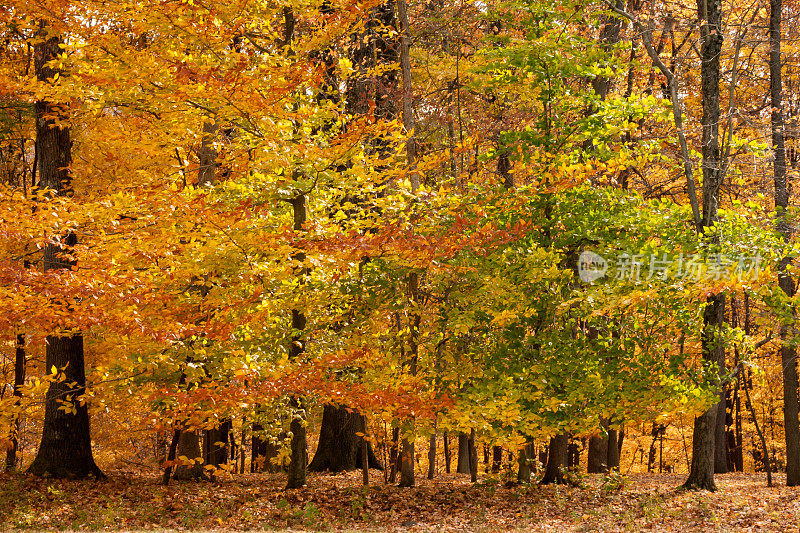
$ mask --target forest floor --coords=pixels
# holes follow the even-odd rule
[[[582,487],[528,485],[507,487],[496,477],[471,486],[466,476],[443,475],[433,481],[421,480],[416,488],[404,489],[383,484],[383,474],[373,470],[370,488],[360,487],[360,473],[309,476],[307,489],[283,492],[283,475],[249,474],[215,483],[192,483],[172,482],[167,488],[159,484],[156,476],[110,471],[108,481],[77,481],[34,479],[22,475],[0,474],[0,531],[15,529],[54,530],[100,529],[117,530],[191,530],[266,529],[362,531],[750,531],[797,531],[800,524],[800,488],[786,488],[782,476],[776,476],[776,486],[769,488],[763,475],[733,474],[717,475],[718,493],[678,491],[683,475],[631,474],[627,476],[583,476]]]

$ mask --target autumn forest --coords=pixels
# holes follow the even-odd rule
[[[291,0],[6,0],[0,11],[0,462],[0,529],[199,529],[575,531],[658,530],[786,530],[800,523],[800,403],[798,399],[798,212],[792,183],[800,177],[800,4],[792,0]]]

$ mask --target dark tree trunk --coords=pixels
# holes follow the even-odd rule
[[[706,412],[696,418],[694,424],[692,448],[692,458],[689,476],[683,486],[688,489],[696,489],[716,491],[716,485],[714,481],[715,446],[716,420],[718,409],[718,404],[712,404]],[[702,342],[702,347],[704,359],[714,362],[718,359],[717,353],[720,349],[716,345],[716,328],[707,325],[721,324],[721,318],[724,301],[723,295],[713,295],[708,297],[708,303],[704,311],[704,328]]]
[[[500,471],[502,464],[502,446],[493,446],[492,451],[492,467],[491,469],[492,473],[497,473]]]
[[[702,130],[703,212],[702,227],[713,227],[718,219],[719,190],[722,178],[719,138],[720,100],[720,60],[723,38],[721,19],[721,3],[714,1],[698,0],[697,7],[700,24],[701,56],[701,88],[703,109]],[[690,489],[716,490],[714,479],[716,422],[718,405],[714,404],[703,414],[695,419],[692,449],[693,453],[690,472],[683,487]],[[719,342],[718,334],[723,324],[724,294],[713,294],[708,297],[703,315],[702,352],[704,364],[724,364],[724,352]]]
[[[263,439],[259,436],[254,434],[251,441],[251,473],[262,472],[270,473],[285,472],[288,467],[288,462],[284,461],[281,465],[275,461],[279,455],[281,444],[275,443],[269,439]],[[283,432],[278,438],[278,442],[282,442],[286,435]]]
[[[206,430],[204,438],[204,456],[206,464],[212,465],[216,467],[227,463],[229,458],[229,451],[231,443],[229,441],[229,435],[232,422],[230,419],[224,419],[217,428]]]
[[[292,398],[290,405],[296,414],[293,414],[290,429],[292,436],[291,440],[290,459],[288,468],[286,489],[294,489],[303,487],[306,483],[306,476],[308,460],[306,427],[304,422],[305,414],[305,408],[302,399]]]
[[[427,478],[430,480],[434,479],[435,475],[436,463],[436,437],[435,433],[430,436],[428,456],[428,471]]]
[[[404,437],[401,440],[400,465],[400,478],[399,487],[411,487],[415,486],[415,443],[413,437]]]
[[[618,470],[620,465],[620,458],[622,439],[622,434],[616,429],[609,429],[608,432],[607,461],[607,466],[608,470]]]
[[[530,483],[532,471],[535,471],[536,457],[533,441],[528,441],[519,452],[517,482],[520,483]]]
[[[471,472],[470,463],[470,459],[469,436],[465,433],[459,431],[458,438],[458,448],[457,473],[468,474]]]
[[[771,13],[769,34],[770,46],[770,79],[772,138],[774,157],[774,175],[776,222],[776,228],[787,241],[791,238],[792,228],[786,213],[789,203],[789,190],[786,173],[786,158],[782,93],[781,63],[781,34],[782,0],[770,0]],[[795,347],[786,341],[789,331],[788,325],[780,325],[781,347],[780,352],[783,371],[784,421],[785,433],[787,486],[800,485],[800,431],[798,393],[798,377]],[[796,291],[795,283],[785,269],[793,260],[788,256],[779,263],[779,286],[787,296],[792,297]]]
[[[736,471],[743,472],[743,438],[742,427],[741,404],[741,399],[739,391],[742,389],[741,380],[737,379],[736,384],[736,391],[734,403],[735,405],[735,452],[734,454],[736,467]]]
[[[308,461],[306,426],[304,422],[306,413],[304,402],[302,398],[293,397],[290,401],[290,407],[292,411],[292,417],[290,425],[291,441],[291,447],[286,489],[293,489],[305,486]],[[297,309],[292,309],[292,333],[289,348],[289,359],[293,361],[299,358],[305,350],[305,341],[301,334],[306,327],[306,318],[304,313]],[[303,232],[307,217],[306,196],[300,192],[292,201],[294,223],[292,228],[297,232]],[[303,252],[296,252],[293,256],[294,260],[301,264],[305,262],[306,257]],[[297,274],[303,284],[307,272],[306,267],[300,267]]]
[[[723,474],[728,473],[728,461],[726,431],[726,414],[727,408],[726,391],[726,387],[721,387],[720,396],[720,401],[717,405],[717,409],[715,433],[715,464],[714,468],[715,474]],[[724,365],[720,365],[720,375],[725,374]]]
[[[648,451],[647,470],[648,473],[652,473],[655,469],[656,451],[656,444],[658,441],[663,427],[659,424],[653,421],[651,431],[651,443]]]
[[[362,483],[365,487],[369,485],[369,445],[370,443],[367,437],[368,435],[368,425],[366,416],[362,416],[362,434],[360,450],[361,448],[361,459]]]
[[[28,471],[33,474],[60,477],[85,477],[91,475],[103,477],[92,456],[88,407],[80,398],[86,391],[83,336],[79,333],[73,333],[68,336],[49,335],[46,340],[45,367],[48,373],[53,366],[64,373],[65,380],[51,383],[46,396],[42,440],[36,456]],[[72,195],[72,188],[70,171],[72,142],[70,136],[70,128],[64,125],[69,119],[60,114],[58,106],[50,102],[39,100],[35,102],[37,163],[40,179],[40,187],[49,189],[58,195]],[[46,64],[61,53],[59,37],[46,37],[46,27],[42,24],[43,41],[34,46],[36,79],[46,82],[59,72]],[[43,265],[45,271],[73,268],[75,262],[64,257],[77,242],[76,234],[70,233],[62,238],[62,245],[49,244],[45,247]],[[61,408],[63,401],[72,402],[73,409],[68,411]]]
[[[446,430],[443,435],[443,441],[445,460],[445,473],[450,474],[451,472],[451,451],[449,439],[449,434]]]
[[[563,471],[567,465],[567,456],[569,440],[567,434],[559,434],[551,438],[549,448],[548,458],[543,479],[540,482],[540,484],[563,484],[565,481],[563,475]]]
[[[18,334],[16,338],[14,376],[14,386],[13,395],[18,398],[14,405],[19,407],[22,395],[22,388],[24,385],[26,373],[26,365],[25,334]],[[10,445],[7,451],[6,458],[6,470],[11,471],[15,470],[17,465],[17,454],[19,446],[19,435],[21,428],[21,419],[18,413],[15,417],[11,425]]]
[[[168,485],[171,478],[172,472],[174,470],[173,461],[175,461],[177,454],[177,447],[181,432],[182,431],[175,429],[173,435],[166,457],[166,461],[167,465],[163,473],[162,480],[162,485]]]
[[[389,482],[394,484],[399,468],[399,459],[400,455],[399,451],[400,433],[400,427],[394,427],[392,433],[392,442],[390,450],[390,461],[391,465],[390,470]]]
[[[587,473],[603,473],[608,471],[607,463],[608,453],[608,437],[599,434],[591,437],[590,436],[587,457]]]
[[[336,406],[331,403],[324,406],[318,446],[313,459],[308,466],[308,471],[319,472],[324,471],[339,472],[356,470],[362,466],[361,438],[356,434],[363,431],[362,415],[343,406]],[[369,467],[382,470],[382,466],[374,453],[371,443],[368,443],[368,455]]]
[[[474,428],[470,432],[468,442],[470,462],[470,474],[472,483],[477,483],[478,467],[478,456],[477,451],[476,432]]]
[[[176,467],[174,471],[173,478],[177,480],[189,481],[206,480],[210,479],[206,474],[204,468],[204,463],[198,460],[202,458],[202,452],[200,443],[201,439],[197,431],[181,431],[178,441],[176,454],[176,458],[185,457],[194,461],[193,464],[181,464]]]
[[[580,464],[580,454],[581,448],[577,439],[570,438],[568,446],[567,467],[573,470],[579,468]]]

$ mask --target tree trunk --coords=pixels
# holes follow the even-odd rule
[[[726,391],[726,387],[721,387],[720,394],[720,400],[717,406],[717,410],[715,432],[715,463],[714,468],[715,474],[724,474],[729,472],[728,463],[726,429],[726,414],[727,408]],[[725,369],[724,364],[720,366],[720,375],[724,375]]]
[[[692,447],[692,458],[689,476],[684,484],[684,488],[716,491],[716,485],[714,481],[715,446],[716,420],[719,405],[715,403],[708,408],[706,412],[696,418],[694,424]],[[716,353],[720,350],[716,346],[716,329],[710,325],[721,323],[721,316],[724,303],[724,295],[713,295],[708,297],[708,302],[704,311],[704,328],[702,342],[702,348],[704,359],[713,362],[717,360]]]
[[[565,483],[562,470],[566,468],[569,439],[567,435],[562,433],[551,438],[549,448],[548,458],[543,479],[540,482],[540,484],[561,484]]]
[[[772,138],[774,157],[774,173],[776,228],[786,241],[790,241],[792,230],[786,213],[789,203],[789,190],[786,174],[786,155],[784,133],[784,117],[782,108],[781,41],[782,0],[769,0],[771,9],[769,35],[770,45],[770,79]],[[787,486],[795,486],[800,484],[800,424],[798,414],[798,376],[796,358],[796,348],[786,341],[789,331],[788,325],[782,324],[780,328],[781,347],[780,352],[783,371],[784,421],[785,430]],[[785,268],[792,262],[792,258],[786,257],[779,264],[779,287],[789,298],[795,295],[796,287],[790,275]]]
[[[434,479],[435,475],[436,463],[436,437],[435,433],[430,436],[428,456],[428,471],[427,478],[430,480]]]
[[[288,470],[286,489],[291,489],[302,488],[306,483],[306,476],[308,460],[306,427],[305,422],[305,408],[303,400],[293,397],[290,402],[290,406],[294,411],[290,425],[290,431],[292,435],[291,442],[290,459]]]
[[[607,463],[608,455],[608,437],[599,434],[590,436],[587,457],[587,473],[603,473],[608,471]]]
[[[14,374],[14,388],[13,393],[18,399],[15,403],[16,408],[20,406],[23,385],[24,386],[26,371],[25,334],[18,334],[16,340]],[[21,428],[21,418],[19,414],[16,414],[11,425],[10,445],[7,451],[6,460],[6,470],[11,471],[15,470],[17,465],[17,454],[19,446],[19,435]]]
[[[176,457],[179,459],[185,457],[194,461],[192,465],[186,464],[181,464],[176,467],[174,471],[173,478],[177,480],[188,481],[209,480],[209,477],[205,474],[204,463],[199,460],[203,458],[200,443],[200,437],[197,431],[181,431],[177,444]]]
[[[530,483],[532,470],[536,460],[536,456],[533,442],[529,440],[522,448],[519,452],[517,480],[518,483]]]
[[[701,86],[703,110],[702,127],[703,213],[702,227],[713,227],[718,219],[719,191],[722,177],[720,159],[719,134],[720,107],[719,103],[720,59],[723,37],[721,18],[721,4],[715,1],[698,0],[697,6],[700,23],[701,57]],[[693,454],[689,476],[684,484],[684,488],[716,491],[714,479],[716,420],[719,407],[715,404],[695,420],[692,446]],[[703,314],[702,353],[705,364],[724,364],[724,350],[719,341],[718,334],[723,324],[724,294],[713,294],[707,297],[707,303]]]
[[[401,440],[400,465],[400,478],[399,487],[411,487],[415,486],[415,457],[414,452],[415,444],[413,436],[409,437],[404,436]]]
[[[493,446],[492,451],[492,465],[491,469],[492,473],[499,473],[502,465],[502,446]]]
[[[290,431],[291,435],[291,448],[286,489],[293,489],[305,486],[308,461],[307,440],[305,419],[306,412],[303,398],[292,397],[290,401],[291,415]],[[290,338],[289,357],[291,361],[297,360],[305,350],[305,341],[301,335],[306,326],[306,318],[303,312],[293,308],[291,312],[292,320],[291,324],[293,333]],[[291,202],[293,209],[293,229],[297,232],[302,232],[307,219],[306,196],[300,192]],[[297,252],[291,257],[300,264],[305,263],[306,255],[302,252]],[[298,270],[297,274],[303,284],[307,270],[303,265]]]
[[[83,334],[73,333],[68,336],[50,335],[46,338],[45,368],[48,373],[54,367],[64,374],[65,380],[51,383],[46,394],[42,439],[36,456],[28,471],[33,474],[60,477],[104,477],[92,455],[88,406],[79,399],[86,391]],[[69,127],[65,126],[68,118],[59,113],[59,106],[47,101],[37,100],[35,104],[37,163],[40,177],[39,186],[49,189],[58,195],[72,195],[72,188],[70,170],[72,144]],[[61,53],[59,37],[46,37],[46,28],[43,22],[40,31],[44,40],[34,46],[36,79],[45,82],[60,73],[46,64]],[[77,242],[76,234],[70,233],[62,238],[62,245],[48,244],[44,251],[43,267],[45,271],[73,268],[74,262],[64,257]],[[63,401],[72,402],[73,409],[69,411],[62,409]]]
[[[223,419],[217,428],[206,430],[204,441],[204,455],[207,464],[217,467],[228,463],[230,444],[229,439],[229,435],[232,422],[230,419]]]
[[[477,453],[476,432],[474,428],[470,430],[470,435],[468,440],[468,444],[470,461],[470,474],[472,483],[477,483],[478,467],[478,457]]]
[[[470,457],[469,436],[463,432],[459,432],[458,437],[458,456],[456,472],[462,474],[468,474],[471,472],[470,463]]]
[[[399,470],[399,459],[400,455],[399,451],[400,427],[394,427],[392,433],[392,442],[390,450],[390,464],[391,462],[390,471],[389,482],[394,483],[396,479],[396,476]]]
[[[451,472],[451,451],[449,438],[449,434],[446,430],[443,435],[443,441],[445,460],[445,473],[450,474]]]
[[[622,440],[621,436],[622,434],[616,429],[609,429],[608,432],[607,461],[607,466],[608,470],[618,470],[620,465],[620,457]]]
[[[314,472],[328,471],[337,472],[352,471],[362,467],[361,437],[356,434],[363,431],[362,415],[346,407],[327,404],[324,406],[318,446],[313,459],[308,466],[308,470]],[[369,467],[382,470],[382,466],[374,453],[371,443],[368,442],[368,457]]]

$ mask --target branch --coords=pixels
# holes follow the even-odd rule
[[[653,30],[652,21],[645,27],[638,18],[619,8],[609,0],[605,0],[606,6],[615,13],[631,21],[636,31],[640,34],[642,42],[653,63],[665,77],[670,91],[670,99],[672,104],[673,116],[677,132],[687,186],[687,191],[691,206],[695,227],[699,233],[702,226],[695,181],[693,174],[692,163],[690,159],[688,145],[684,131],[682,114],[677,83],[674,73],[661,59],[653,44]]]

